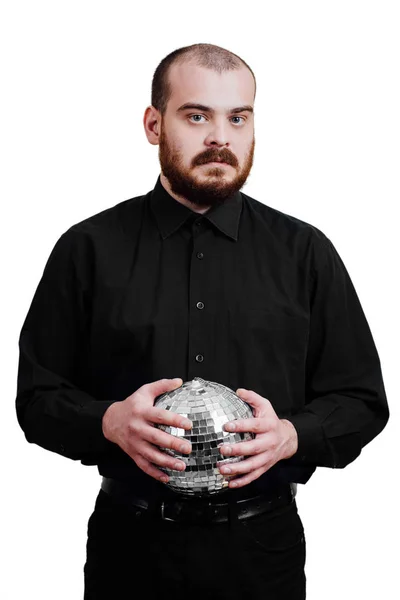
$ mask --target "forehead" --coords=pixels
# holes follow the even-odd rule
[[[230,106],[238,106],[248,104],[253,105],[255,84],[251,72],[244,66],[236,70],[225,71],[221,73],[186,62],[181,64],[173,64],[169,72],[169,79],[172,89],[172,93],[169,103],[170,109],[174,111],[183,104],[191,101],[210,105],[217,110],[222,110]]]

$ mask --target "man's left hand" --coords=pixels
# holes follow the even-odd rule
[[[297,431],[290,421],[278,418],[269,400],[250,390],[238,388],[235,393],[253,408],[253,418],[239,419],[225,424],[225,430],[231,432],[252,432],[256,435],[253,440],[220,446],[220,452],[227,458],[242,455],[250,455],[250,458],[220,466],[221,474],[236,477],[229,482],[229,488],[243,487],[259,477],[276,463],[283,459],[289,458],[296,453],[298,445]]]

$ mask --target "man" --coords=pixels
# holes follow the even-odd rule
[[[17,416],[28,441],[88,465],[97,465],[103,480],[88,526],[85,599],[133,597],[140,587],[146,597],[266,598],[299,600],[305,597],[305,536],[295,499],[297,483],[306,483],[317,467],[343,468],[356,458],[363,447],[380,433],[390,418],[379,359],[368,324],[347,271],[331,241],[316,227],[277,211],[241,192],[253,165],[255,78],[249,66],[234,53],[210,44],[197,44],[171,52],[156,69],[152,86],[152,104],[144,113],[144,128],[150,144],[158,145],[161,173],[152,191],[118,204],[71,227],[58,240],[50,256],[21,331],[17,403]],[[255,440],[221,447],[221,457],[242,455],[245,459],[231,465],[229,489],[213,498],[188,499],[168,489],[165,468],[180,470],[186,465],[159,449],[164,446],[189,454],[190,444],[155,427],[160,422],[190,430],[191,422],[153,405],[156,397],[197,376],[227,385],[253,407],[254,418],[232,422],[230,430],[255,432]]]

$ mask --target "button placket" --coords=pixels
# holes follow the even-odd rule
[[[204,244],[207,236],[207,232],[204,227],[204,218],[193,222],[192,236],[193,234],[193,250],[190,275],[189,290],[189,296],[192,300],[190,304],[193,308],[191,310],[189,320],[189,365],[194,364],[193,360],[198,365],[204,361],[205,355],[199,352],[205,348],[204,330],[202,325],[203,319],[198,315],[197,311],[204,310],[205,306],[204,302],[196,299],[204,293],[205,273],[203,270],[206,265],[200,263],[204,258],[204,253],[198,250],[198,246]],[[190,374],[191,368],[189,366],[189,377],[197,375],[201,375],[201,372],[195,368]]]

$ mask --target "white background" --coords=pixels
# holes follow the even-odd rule
[[[352,464],[341,470],[319,468],[307,485],[298,487],[297,504],[306,531],[308,600],[398,599],[399,595],[398,571],[399,551],[398,486],[399,386],[399,265],[398,237],[400,106],[399,81],[399,4],[395,1],[356,1],[196,2],[48,1],[24,2],[15,0],[2,3],[0,19],[1,91],[1,319],[1,552],[0,597],[4,600],[72,600],[82,598],[87,523],[101,482],[96,467],[87,467],[26,442],[15,416],[18,336],[50,251],[61,234],[74,223],[154,187],[159,171],[158,147],[148,144],[141,120],[150,101],[151,78],[159,61],[176,48],[198,42],[214,43],[237,53],[254,69],[258,86],[255,104],[256,149],[254,167],[243,191],[262,202],[317,226],[333,241],[353,280],[379,351],[391,413],[387,427]]]

